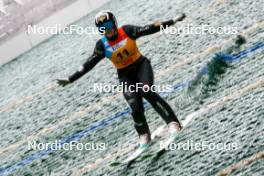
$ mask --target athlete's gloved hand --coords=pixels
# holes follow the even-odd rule
[[[179,16],[174,18],[173,21],[175,23],[181,21],[186,17],[185,13],[183,13]]]
[[[65,86],[71,83],[68,79],[57,79],[57,84],[64,87]]]

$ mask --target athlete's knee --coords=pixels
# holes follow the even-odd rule
[[[135,99],[131,98],[132,99],[128,99],[127,101],[132,110],[132,114],[139,114],[143,112],[144,112],[144,110],[142,104]]]

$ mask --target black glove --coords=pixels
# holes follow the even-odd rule
[[[64,87],[65,86],[71,83],[68,79],[57,79],[57,84]]]
[[[181,15],[173,19],[174,24],[175,23],[181,21],[186,17],[185,13],[182,13]]]

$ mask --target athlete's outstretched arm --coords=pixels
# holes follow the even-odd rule
[[[177,17],[177,18],[162,22],[158,22],[148,25],[140,27],[142,26],[138,26],[128,25],[123,26],[124,29],[128,36],[134,39],[136,39],[142,36],[153,34],[160,31],[162,25],[165,29],[167,27],[165,26],[170,26],[174,24],[179,21],[181,21],[186,17],[185,14],[180,15],[182,16]]]
[[[91,69],[102,59],[97,56],[98,55],[93,55],[91,56],[87,59],[87,60],[75,73],[70,76],[69,77],[69,81],[72,82],[76,81],[78,79],[91,70]]]
[[[64,86],[75,81],[80,78],[88,72],[101,60],[105,57],[104,52],[103,45],[100,39],[96,44],[96,46],[93,53],[87,60],[79,69],[78,71],[77,71],[73,74],[68,77],[68,79],[61,79],[57,80],[57,83],[60,85]]]

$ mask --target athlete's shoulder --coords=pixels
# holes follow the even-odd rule
[[[126,25],[123,25],[122,28],[127,35],[131,38],[136,38],[137,34],[137,29],[138,27],[134,25],[128,25],[130,24]]]
[[[103,39],[102,41],[103,37],[102,37],[96,41],[95,48],[98,49],[104,49]]]
[[[102,39],[98,39],[100,40],[97,40],[94,51],[94,54],[98,55],[96,56],[104,57],[104,45]]]
[[[121,28],[123,28],[125,30],[129,30],[134,28],[135,26],[134,25],[126,24],[127,25],[122,25]]]

